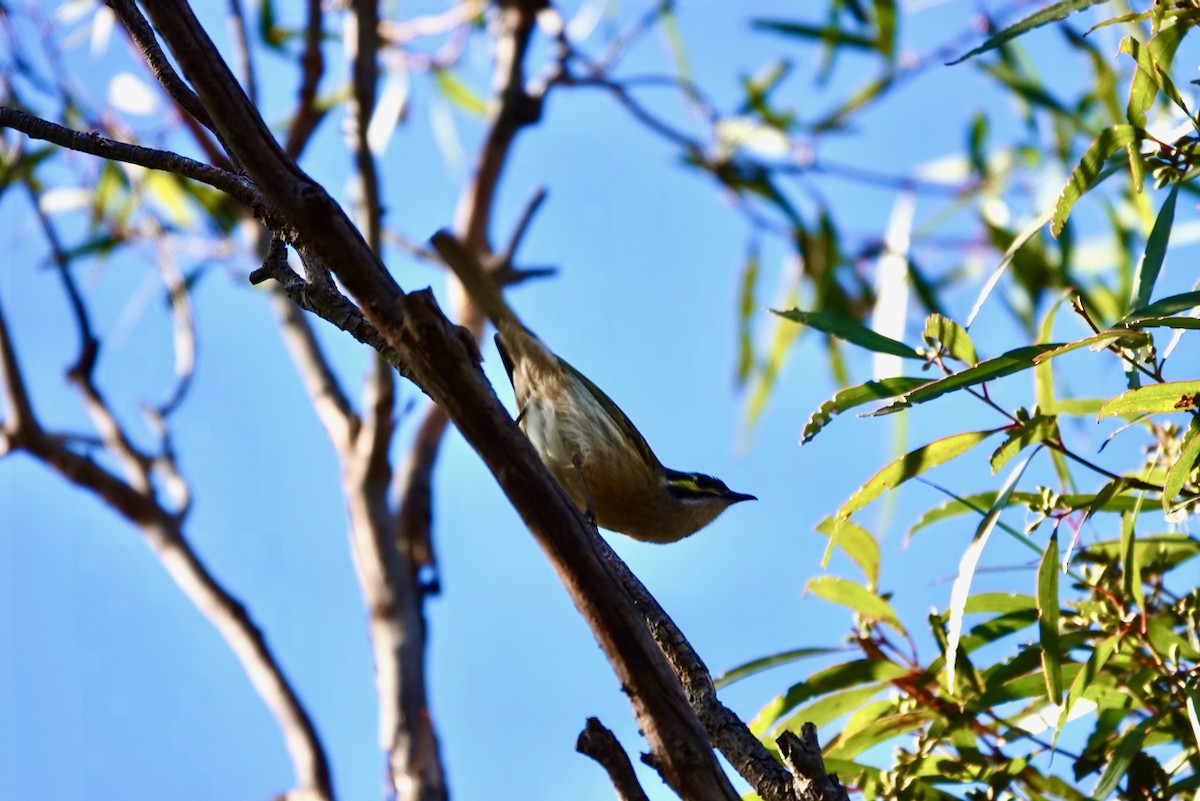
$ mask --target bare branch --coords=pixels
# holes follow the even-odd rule
[[[298,93],[298,102],[286,140],[285,152],[297,159],[326,113],[325,109],[317,108],[317,90],[324,71],[324,61],[322,49],[323,25],[323,13],[321,0],[307,0],[307,19],[304,38],[305,47],[300,57],[302,77]]]
[[[240,175],[169,152],[120,142],[92,133],[76,131],[6,106],[0,106],[0,126],[20,131],[32,138],[47,141],[69,149],[109,159],[173,173],[195,180],[221,190],[257,211],[263,207],[262,197],[253,183]]]
[[[397,539],[413,578],[428,594],[441,592],[432,532],[432,477],[440,447],[449,420],[442,406],[431,404],[428,408],[418,428],[398,477],[398,496]]]
[[[478,349],[444,318],[428,290],[405,295],[333,199],[286,156],[187,6],[165,0],[144,0],[145,8],[218,127],[270,204],[296,234],[299,243],[333,268],[366,317],[394,349],[408,373],[447,413],[492,471],[547,555],[611,661],[667,781],[689,800],[739,798],[716,761],[707,738],[627,593],[595,554],[595,535],[552,479],[533,448],[498,401],[475,361]]]
[[[181,590],[222,634],[282,730],[300,789],[311,798],[333,799],[329,771],[324,751],[311,722],[262,635],[243,606],[218,583],[193,551],[181,529],[181,516],[159,505],[150,486],[136,487],[91,460],[68,449],[69,438],[46,434],[33,414],[3,314],[0,309],[0,374],[4,376],[6,408],[11,411],[5,433],[10,448],[23,450],[106,503],[137,528]],[[115,425],[111,412],[90,407],[104,405],[98,393],[83,385],[92,415]],[[133,453],[119,429],[107,432],[105,444],[118,449],[117,458]]]
[[[502,264],[512,265],[515,257],[516,252],[529,228],[533,218],[544,202],[548,194],[544,187],[539,187],[524,207],[502,256]]]
[[[211,130],[215,131],[212,121],[196,95],[177,74],[159,47],[152,28],[131,0],[106,0],[107,4],[119,17],[156,79],[178,105]]]
[[[176,382],[167,399],[153,411],[160,418],[167,418],[185,400],[194,375],[197,345],[196,324],[187,283],[168,245],[166,236],[156,221],[153,225],[157,248],[157,255],[155,263],[166,290],[172,312]]]
[[[412,576],[394,538],[394,525],[387,501],[391,470],[387,454],[393,431],[392,415],[395,404],[393,377],[382,360],[376,360],[376,369],[370,374],[364,395],[364,423],[351,451],[343,455],[344,480],[350,507],[352,541],[361,592],[370,616],[369,637],[373,649],[380,714],[379,729],[380,746],[388,756],[390,782],[397,798],[419,801],[445,801],[446,787],[436,734],[429,714],[425,678],[425,626],[422,610],[422,593]]]
[[[3,381],[5,419],[0,427],[6,435],[5,447],[0,452],[1,457],[8,450],[15,447],[21,438],[37,432],[37,422],[15,349],[13,345],[2,306],[0,306],[0,375]]]
[[[258,93],[256,75],[246,22],[245,13],[241,0],[228,0],[229,5],[228,24],[231,34],[230,38],[234,45],[242,75],[243,84],[248,97],[252,103],[258,104]]]
[[[367,136],[372,114],[375,110],[378,78],[379,21],[377,0],[354,0],[353,6],[355,26],[355,33],[351,67],[353,90],[349,106],[351,131],[350,139],[356,163],[356,172],[359,182],[359,225],[370,248],[378,253],[381,242],[381,225],[382,215],[379,178],[376,163],[370,149]]]
[[[792,770],[796,801],[849,801],[848,793],[835,776],[831,776],[825,772],[815,725],[807,722],[802,725],[799,737],[793,731],[785,731],[776,740],[784,760]]]
[[[273,278],[289,299],[302,309],[314,313],[378,352],[394,366],[401,370],[399,357],[376,328],[370,323],[353,303],[338,292],[333,284],[322,282],[310,283],[296,273],[287,265],[286,256],[269,255],[262,265],[249,275],[250,283],[255,285]],[[341,404],[348,409],[350,404],[342,398]],[[283,248],[282,241],[276,239]]]
[[[39,222],[50,250],[52,261],[60,278],[80,341],[79,354],[74,365],[69,370],[69,375],[84,375],[89,377],[93,369],[99,346],[99,342],[93,332],[89,314],[70,270],[70,264],[60,238],[40,204],[38,194],[28,175],[23,182],[31,201],[34,213]],[[0,115],[0,124],[4,120]]]
[[[577,740],[576,751],[589,757],[598,763],[605,769],[616,792],[619,801],[649,801],[637,778],[630,760],[627,754],[611,731],[601,724],[597,718],[591,717]]]

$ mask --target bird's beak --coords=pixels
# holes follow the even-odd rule
[[[730,502],[730,504],[746,501],[757,500],[757,496],[730,491],[725,493],[723,497]]]

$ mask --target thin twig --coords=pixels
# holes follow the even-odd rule
[[[68,149],[101,157],[110,160],[123,162],[172,173],[195,180],[221,190],[258,212],[265,208],[261,194],[251,181],[240,175],[169,152],[116,141],[90,132],[80,132],[28,114],[11,107],[0,106],[0,126],[20,131],[32,138],[47,141]]]
[[[321,0],[306,0],[307,16],[304,38],[304,48],[299,59],[302,77],[298,93],[297,109],[293,115],[285,146],[285,153],[294,158],[298,158],[327,111],[317,105],[317,91],[324,72],[324,59],[322,49],[323,23],[324,18]]]
[[[319,316],[378,352],[397,369],[403,368],[398,356],[380,333],[366,318],[358,307],[337,291],[334,285],[307,281],[287,266],[286,257],[281,261],[276,257],[269,256],[262,265],[250,274],[249,282],[256,285],[271,278],[279,283],[279,288],[298,306]]]
[[[591,716],[587,721],[586,726],[577,739],[576,751],[591,758],[605,769],[616,792],[619,801],[649,801],[638,780],[631,761],[627,754],[611,731],[601,724],[597,718]]]
[[[231,38],[241,70],[243,85],[249,99],[257,105],[258,101],[258,92],[256,76],[244,10],[241,0],[228,0],[229,5],[228,24],[231,31]]]

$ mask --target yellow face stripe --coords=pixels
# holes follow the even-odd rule
[[[701,474],[685,474],[671,471],[668,476],[667,484],[670,491],[677,496],[697,496],[714,495],[723,496],[729,492],[728,488],[718,480]]]

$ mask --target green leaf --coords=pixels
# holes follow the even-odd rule
[[[979,362],[974,346],[969,335],[963,327],[953,320],[940,314],[935,313],[928,316],[923,336],[926,343],[935,348],[940,345],[954,358],[969,365],[973,365]]]
[[[970,312],[967,317],[966,328],[970,328],[985,302],[1008,268],[1012,264],[1021,248],[1038,234],[1046,223],[1051,220],[1054,210],[1049,208],[1036,218],[1032,220],[1016,235],[1008,246],[1001,261],[985,283]]]
[[[1190,725],[1193,743],[1197,749],[1200,749],[1200,687],[1193,685],[1184,688],[1186,714]]]
[[[995,501],[984,517],[977,529],[971,543],[964,552],[960,560],[958,573],[952,586],[948,613],[947,642],[945,660],[946,664],[947,686],[950,693],[955,693],[955,678],[959,644],[962,637],[963,618],[972,580],[983,550],[1015,488],[1032,458],[1032,453],[1014,467],[999,491]]]
[[[1016,593],[982,593],[969,597],[964,608],[964,614],[1005,614],[1027,612],[1036,609],[1036,600],[1030,596]]]
[[[947,64],[951,66],[998,47],[1030,31],[1047,24],[1058,21],[1075,12],[1108,0],[1062,0],[1044,8],[995,34],[983,44]]]
[[[807,329],[789,324],[779,319],[771,336],[766,359],[752,388],[745,412],[747,426],[752,426],[756,423],[764,408],[787,357],[797,339]],[[794,288],[790,294],[795,295]]]
[[[922,359],[921,354],[910,346],[879,334],[860,324],[828,311],[805,311],[798,309],[787,311],[770,310],[777,315],[818,330],[873,351],[907,358]]]
[[[800,441],[802,445],[809,442],[831,421],[832,417],[852,408],[875,401],[898,396],[930,382],[928,378],[895,377],[877,381],[873,381],[841,390],[823,404],[812,414],[804,427]]]
[[[448,101],[468,113],[479,116],[485,116],[487,109],[487,104],[481,97],[458,78],[452,71],[442,68],[434,68],[432,72],[435,84]]]
[[[1011,429],[1006,439],[993,454],[990,461],[993,474],[998,473],[1008,461],[1030,445],[1059,439],[1057,417],[1037,414]]]
[[[673,4],[660,4],[659,19],[659,27],[665,39],[675,67],[677,77],[681,79],[681,84],[689,95],[694,95],[692,72],[686,46],[679,28],[678,20]]]
[[[1165,317],[1200,306],[1200,291],[1193,291],[1163,298],[1148,305],[1137,308],[1117,323],[1119,326],[1136,324],[1145,319],[1152,319]]]
[[[1177,89],[1169,76],[1171,62],[1181,40],[1189,25],[1176,25],[1161,30],[1145,45],[1131,37],[1126,37],[1120,42],[1118,51],[1132,55],[1138,66],[1131,82],[1129,98],[1126,115],[1130,123],[1140,128],[1145,126],[1147,112],[1153,104],[1157,93],[1161,90],[1190,116]]]
[[[1051,232],[1056,237],[1061,234],[1071,210],[1080,197],[1100,180],[1105,163],[1120,149],[1140,140],[1144,134],[1141,130],[1130,125],[1117,125],[1105,129],[1086,151],[1080,162],[1075,168],[1057,200],[1052,219]]]
[[[894,57],[896,50],[898,17],[895,5],[895,0],[874,0],[875,17],[876,27],[878,32],[876,40],[877,49],[884,58],[890,60]]]
[[[289,37],[288,31],[277,24],[274,0],[263,0],[259,7],[258,24],[260,38],[263,44],[269,48],[278,52],[282,52]]]
[[[894,460],[878,472],[855,492],[839,509],[835,516],[836,525],[841,525],[855,512],[863,508],[883,493],[928,470],[963,454],[1000,429],[961,433],[940,439],[916,449]]]
[[[799,731],[804,723],[811,723],[819,727],[827,724],[846,714],[857,710],[889,685],[875,685],[848,689],[827,695],[800,708],[779,723],[777,729]]]
[[[1013,374],[1033,367],[1037,356],[1061,346],[1057,344],[1042,344],[1020,347],[939,380],[928,383],[904,395],[897,401],[872,413],[872,416],[887,414],[939,397],[948,393]]]
[[[1135,278],[1131,303],[1134,308],[1142,307],[1149,303],[1153,287],[1161,270],[1174,220],[1175,210],[1180,184],[1174,183],[1161,207],[1150,234]]]
[[[1136,557],[1136,563],[1149,566],[1156,571],[1166,571],[1200,555],[1200,540],[1183,533],[1166,533],[1157,535],[1137,537],[1131,548],[1140,552]],[[1081,558],[1086,558],[1093,561],[1115,563],[1121,558],[1122,553],[1127,552],[1130,546],[1122,543],[1118,538],[1092,543],[1081,553]]]
[[[825,600],[848,608],[869,621],[887,623],[902,635],[905,631],[890,604],[875,593],[856,583],[843,578],[832,576],[819,576],[809,579],[804,589]]]
[[[1098,418],[1109,416],[1191,411],[1200,406],[1200,380],[1169,382],[1136,388],[1111,399],[1101,407]]]
[[[1039,637],[1042,666],[1048,701],[1056,706],[1061,703],[1063,689],[1059,634],[1060,607],[1059,602],[1059,555],[1057,531],[1051,537],[1038,567],[1037,592]]]
[[[1131,332],[1127,329],[1105,330],[1079,340],[1055,346],[1050,350],[1038,355],[1034,360],[1035,365],[1040,365],[1053,358],[1084,347],[1088,347],[1094,350],[1099,350],[1118,343],[1122,348],[1135,349],[1151,344],[1153,340],[1149,335],[1138,332]]]
[[[784,20],[759,18],[751,20],[751,29],[774,33],[796,38],[815,40],[839,46],[844,46],[864,50],[877,50],[876,38],[847,32],[831,26],[820,26]]]
[[[1187,482],[1200,454],[1200,417],[1193,416],[1180,448],[1179,456],[1170,468],[1164,481],[1162,496],[1162,504],[1164,512],[1169,514],[1172,501],[1178,496],[1183,487]]]
[[[1136,535],[1135,524],[1140,512],[1140,504],[1144,494],[1139,494],[1136,499],[1139,503],[1132,511],[1123,514],[1121,520],[1121,545],[1122,587],[1127,601],[1132,601],[1135,611],[1145,610],[1145,601],[1142,574],[1142,565],[1141,558],[1145,551],[1136,547],[1138,539]]]
[[[1126,774],[1134,758],[1141,749],[1144,739],[1150,728],[1145,722],[1140,722],[1131,727],[1121,736],[1103,773],[1090,795],[1096,801],[1104,801],[1113,791],[1119,782]]]
[[[919,709],[880,717],[873,724],[848,738],[831,743],[825,753],[833,758],[844,759],[851,759],[875,746],[899,736],[925,727],[937,714],[931,709]]]
[[[760,269],[760,256],[758,246],[756,242],[748,250],[742,272],[741,289],[739,301],[739,335],[738,339],[739,357],[737,372],[737,385],[743,387],[751,375],[755,364],[752,324],[755,311],[758,307],[755,301],[755,288]]]
[[[820,656],[838,652],[845,649],[827,648],[804,648],[794,649],[756,659],[733,668],[713,679],[714,687],[718,689],[770,669],[815,656]]]
[[[858,659],[832,666],[814,674],[806,680],[792,686],[782,695],[775,698],[758,713],[749,726],[757,736],[765,731],[784,715],[808,700],[832,692],[863,685],[890,682],[910,674],[908,669],[887,659]]]
[[[1055,400],[1053,411],[1057,416],[1095,416],[1103,405],[1105,401],[1099,398],[1084,398],[1070,399]]]
[[[1140,328],[1154,328],[1159,327],[1175,329],[1192,330],[1200,330],[1200,319],[1192,317],[1167,317],[1163,318],[1147,318],[1137,321],[1136,326]]]
[[[1069,718],[1069,714],[1074,703],[1084,696],[1098,677],[1123,636],[1123,632],[1116,632],[1098,643],[1092,652],[1084,668],[1076,674],[1061,710],[1054,735],[1055,740]]]
[[[827,517],[815,528],[819,532],[831,538],[822,563],[822,568],[826,567],[830,552],[834,546],[840,547],[863,572],[868,589],[874,592],[877,588],[880,563],[880,550],[875,538],[866,529],[851,521],[843,521],[839,524],[835,518]]]

